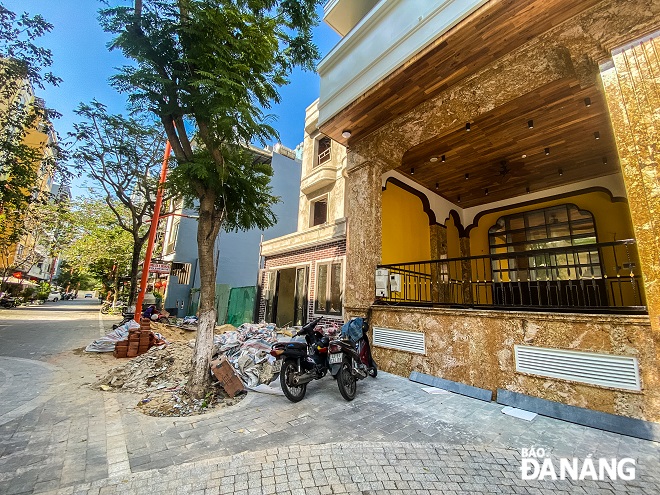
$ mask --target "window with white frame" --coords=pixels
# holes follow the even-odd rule
[[[180,218],[176,216],[173,220],[171,229],[169,233],[168,240],[164,250],[165,255],[175,252],[175,246],[178,236],[180,222]]]
[[[343,286],[342,271],[342,260],[336,261],[321,262],[317,264],[316,275],[316,298],[314,310],[315,314],[342,315]]]

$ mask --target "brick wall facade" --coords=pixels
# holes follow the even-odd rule
[[[345,277],[345,266],[346,240],[342,239],[328,243],[287,252],[271,256],[265,258],[265,267],[260,274],[260,295],[268,288],[269,277],[276,269],[309,266],[308,292],[307,321],[313,318],[315,301],[316,285],[316,262],[324,260],[342,260],[342,297]],[[263,321],[265,317],[267,300],[260,296],[259,313],[259,321]],[[340,316],[329,315],[324,317],[323,322],[331,322],[342,323],[344,319]]]

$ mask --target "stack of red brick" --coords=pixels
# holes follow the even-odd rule
[[[114,357],[119,358],[123,358],[125,357],[132,358],[147,352],[150,347],[157,344],[157,339],[154,333],[150,329],[150,319],[142,319],[139,328],[129,330],[129,335],[127,340],[120,341],[115,344]]]

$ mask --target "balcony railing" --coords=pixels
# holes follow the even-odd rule
[[[329,161],[331,157],[331,151],[329,147],[328,148],[319,152],[317,156],[317,160],[315,164],[315,166],[319,166]]]
[[[377,268],[387,270],[392,290],[384,297],[378,298],[377,303],[422,306],[447,306],[486,309],[612,313],[645,313],[646,310],[635,240],[623,240],[614,242],[493,254],[489,255],[384,265]]]

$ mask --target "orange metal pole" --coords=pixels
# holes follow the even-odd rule
[[[155,204],[153,216],[151,220],[150,232],[144,261],[140,286],[140,291],[136,302],[134,318],[136,322],[140,323],[144,298],[146,291],[149,272],[149,268],[152,257],[152,253],[159,222],[160,211],[162,204],[163,190],[163,186],[166,179],[168,162],[171,151],[171,147],[169,139],[166,144]]]

